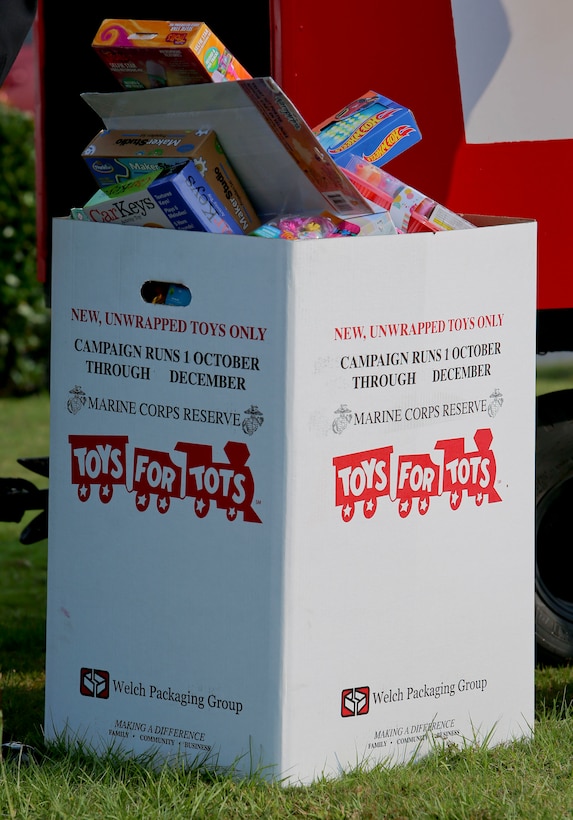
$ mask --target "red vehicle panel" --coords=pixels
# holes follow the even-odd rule
[[[539,309],[573,307],[573,277],[563,274],[573,256],[573,233],[564,226],[563,215],[548,207],[538,177],[566,193],[573,187],[573,138],[470,144],[466,139],[451,0],[439,0],[424,4],[390,4],[370,10],[375,19],[361,19],[352,25],[352,38],[340,20],[347,20],[348,6],[335,0],[324,14],[318,7],[314,13],[300,2],[272,2],[274,76],[312,128],[368,90],[375,90],[412,109],[422,134],[422,141],[389,163],[387,171],[453,210],[459,212],[531,218],[538,220]],[[540,99],[531,99],[531,119],[554,116],[543,109]],[[559,62],[549,58],[542,67],[549,73]]]

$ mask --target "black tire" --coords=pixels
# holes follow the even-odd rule
[[[571,525],[573,520],[573,389],[540,395],[537,400],[536,462],[536,549],[535,594],[536,646],[538,662],[552,664],[569,663],[573,658],[573,550]]]

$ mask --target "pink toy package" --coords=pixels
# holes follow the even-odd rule
[[[343,167],[343,171],[361,194],[366,198],[389,211],[392,219],[398,231],[404,233],[427,232],[473,228],[472,224],[459,215],[440,205],[431,198],[412,187],[405,184],[384,170],[352,154],[346,159],[347,165]]]

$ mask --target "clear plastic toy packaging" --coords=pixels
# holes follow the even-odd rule
[[[475,227],[467,220],[443,206],[413,187],[407,185],[383,169],[355,155],[350,155],[343,169],[350,180],[364,197],[388,210],[398,231],[404,233],[467,229]]]

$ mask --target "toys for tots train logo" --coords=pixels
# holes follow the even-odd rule
[[[247,444],[230,440],[223,448],[227,461],[216,461],[213,456],[213,448],[209,445],[178,441],[171,452],[131,445],[127,435],[70,435],[68,439],[71,447],[71,482],[77,486],[79,500],[86,503],[97,486],[100,503],[108,504],[117,488],[133,493],[137,510],[145,512],[154,498],[158,512],[165,514],[169,509],[173,499],[182,500],[193,499],[194,513],[200,518],[205,518],[212,505],[224,511],[229,521],[239,520],[241,514],[244,522],[262,523],[252,506],[255,489],[252,473],[246,463],[250,455]]]
[[[496,460],[492,447],[493,435],[490,428],[477,429],[473,439],[475,446],[467,449],[463,437],[436,441],[433,452],[395,454],[392,445],[335,457],[332,462],[335,469],[335,504],[341,508],[342,521],[349,522],[353,517],[357,506],[362,505],[362,515],[368,519],[373,518],[381,497],[397,503],[399,516],[405,519],[416,505],[419,515],[426,515],[432,498],[448,494],[451,510],[458,510],[465,495],[473,499],[476,505],[481,506],[487,497],[489,503],[502,501],[494,485],[496,480]]]

